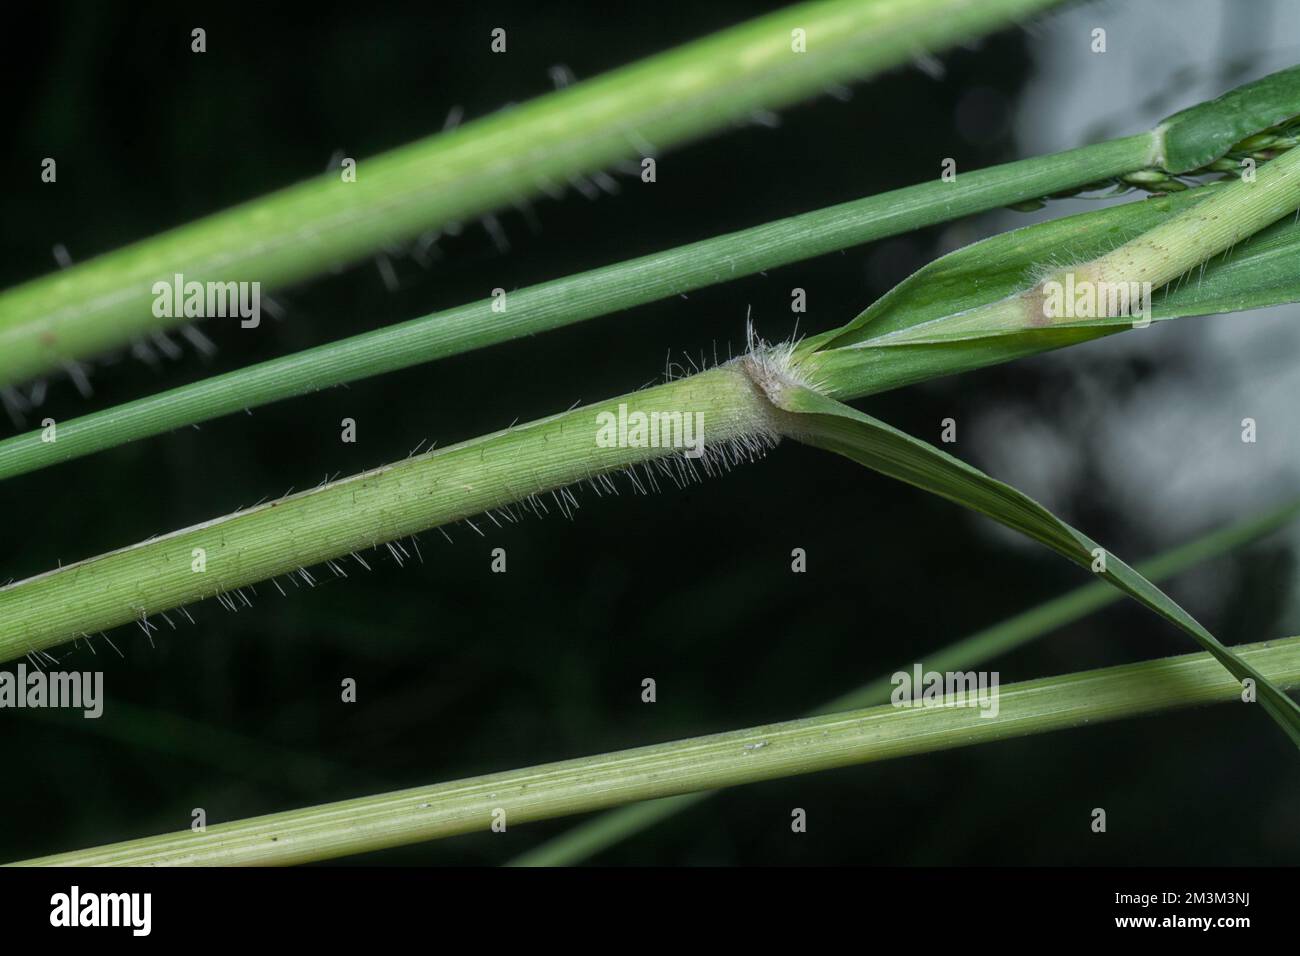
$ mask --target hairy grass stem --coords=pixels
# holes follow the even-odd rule
[[[0,293],[0,386],[16,383],[186,320],[154,314],[152,284],[180,275],[195,282],[257,282],[268,289],[295,282],[441,226],[521,202],[621,160],[649,158],[669,146],[730,125],[749,121],[756,111],[774,109],[909,60],[919,51],[934,50],[1030,15],[1058,0],[822,0],[790,7],[359,163],[354,181],[332,172]],[[803,31],[806,52],[799,52],[795,31]]]

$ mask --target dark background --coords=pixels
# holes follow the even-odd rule
[[[72,713],[0,712],[0,860],[7,861],[186,827],[200,805],[213,823],[359,795],[784,719],[1083,582],[1088,575],[1043,551],[1012,547],[962,510],[826,454],[791,444],[723,479],[650,497],[581,495],[581,511],[487,531],[422,535],[424,565],[368,557],[375,569],[282,597],[265,585],[254,608],[230,614],[212,600],[191,610],[199,622],[148,640],[134,627],[111,634],[126,657],[71,653],[64,667],[106,670],[107,713],[96,722]],[[432,133],[457,103],[470,119],[548,90],[547,68],[563,62],[581,79],[745,19],[774,3],[511,4],[182,7],[160,4],[52,4],[9,38],[20,50],[4,102],[9,138],[0,283],[10,285],[50,270],[57,242],[79,260],[321,172],[336,149],[361,158]],[[1222,706],[737,788],[601,855],[610,864],[1291,863],[1300,849],[1295,752],[1260,712]],[[803,332],[838,326],[936,254],[939,230],[926,230],[572,327],[162,436],[5,483],[0,579],[19,578],[404,455],[424,437],[445,444],[637,387],[661,375],[666,354],[740,347],[747,308],[768,339],[791,333],[790,288],[809,291]],[[513,210],[499,216],[512,248],[503,255],[478,223],[445,240],[432,267],[394,254],[400,290],[387,290],[374,261],[273,295],[285,314],[253,333],[207,325],[218,356],[101,363],[90,399],[54,379],[41,412],[61,420],[219,372],[527,284],[932,177],[944,156],[969,169],[1018,157],[1009,112],[1031,76],[1021,29],[945,55],[941,80],[909,67],[857,86],[851,102],[824,97],[784,112],[780,128],[738,128],[662,155],[656,185],[622,175],[620,195],[538,201],[535,224]],[[1215,596],[1178,581],[1171,591],[1227,643],[1295,633],[1282,613],[1295,575],[1293,553],[1275,539],[1214,563]],[[936,441],[942,417],[970,423],[993,405],[1052,410],[1067,397],[1040,361],[1027,361],[874,397],[863,407],[914,434]],[[1134,606],[1121,604],[990,664],[1006,682],[1191,650],[1190,640]],[[561,819],[355,858],[368,863],[497,864],[573,824]],[[1123,556],[1142,557],[1181,541],[1138,535],[1101,494],[1048,503]],[[1085,346],[1077,360],[1104,387],[1191,374],[1177,361],[1116,367]],[[58,186],[39,184],[39,159],[58,157]],[[509,54],[488,53],[489,30],[509,29]],[[509,574],[489,574],[489,551],[507,548]],[[358,444],[339,442],[340,418],[358,420]],[[791,807],[809,811],[808,834],[790,833]],[[191,27],[206,27],[208,53],[189,53]],[[790,549],[808,550],[808,574],[790,574]],[[339,702],[341,678],[358,680],[359,703]],[[1089,831],[1091,808],[1107,808],[1109,832]],[[640,703],[640,680],[657,679],[658,703]]]

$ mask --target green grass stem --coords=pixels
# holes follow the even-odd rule
[[[1241,686],[1208,654],[1198,653],[1000,686],[996,717],[974,707],[877,707],[774,724],[520,769],[209,826],[205,832],[184,831],[25,861],[20,865],[45,866],[289,865],[317,861],[491,829],[504,814],[505,838],[519,824],[680,794],[697,792],[1094,724],[1190,706],[1241,700]],[[1300,684],[1300,636],[1238,647],[1238,652],[1281,687]]]
[[[775,109],[819,93],[831,85],[869,75],[1032,14],[1058,0],[823,0],[783,9],[653,57],[358,163],[353,183],[336,171],[0,292],[0,386],[12,384],[129,342],[134,337],[184,321],[154,315],[152,284],[181,273],[188,282],[260,282],[266,290],[303,279],[427,231],[565,186],[572,178],[750,119],[756,111]],[[805,30],[806,52],[796,52],[793,30]]]
[[[0,441],[0,480],[228,414],[561,327],[885,237],[1139,169],[1149,162],[1153,145],[1151,133],[962,174],[955,183],[932,181],[818,210],[510,292],[504,312],[494,311],[490,297],[220,375],[58,424],[57,441],[45,441],[43,428]]]

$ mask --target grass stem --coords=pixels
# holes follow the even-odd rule
[[[517,824],[596,810],[638,801],[719,788],[1024,736],[1210,703],[1240,700],[1242,688],[1211,656],[1199,653],[1001,686],[996,717],[975,707],[877,707],[786,722],[526,768],[209,826],[205,832],[184,831],[25,861],[30,866],[221,865],[283,865],[305,863],[491,829],[495,820],[505,822],[507,835]],[[1281,687],[1300,684],[1300,636],[1238,647],[1238,652]]]
[[[186,320],[154,315],[152,284],[180,275],[195,282],[259,282],[266,290],[304,279],[431,230],[563,188],[578,177],[629,159],[653,158],[657,151],[825,91],[831,85],[864,77],[1034,13],[1058,0],[822,0],[788,7],[661,54],[358,163],[354,182],[332,172],[42,277],[0,293],[0,386],[12,384],[125,344],[133,338]],[[798,52],[792,31],[804,30],[807,52]]]

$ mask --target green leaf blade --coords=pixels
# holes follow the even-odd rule
[[[1198,169],[1223,156],[1238,142],[1254,134],[1300,115],[1300,67],[1291,67],[1236,88],[1211,101],[1199,104],[1168,117],[1156,130],[1163,140],[1162,168],[1172,173],[1185,173]]]
[[[1085,568],[1093,567],[1100,551],[1102,563],[1096,574],[1193,637],[1240,682],[1250,678],[1258,689],[1260,703],[1300,750],[1300,706],[1226,646],[1144,576],[1021,492],[926,443],[846,405],[797,385],[784,391],[778,404],[795,418],[789,425],[791,434],[803,442],[835,452],[879,472],[915,486],[980,513],[1043,544]]]
[[[1121,600],[1125,595],[1104,581],[1089,583],[974,633],[925,656],[928,669],[935,671],[964,671],[1024,645]],[[642,802],[605,812],[539,844],[507,862],[508,866],[567,866],[577,864],[660,823],[716,794],[717,790]],[[1171,576],[1226,553],[1279,529],[1300,515],[1299,499],[1231,526],[1213,532],[1140,563],[1138,570],[1153,581]],[[814,715],[839,712],[887,703],[895,683],[886,675],[830,700],[810,712]]]

